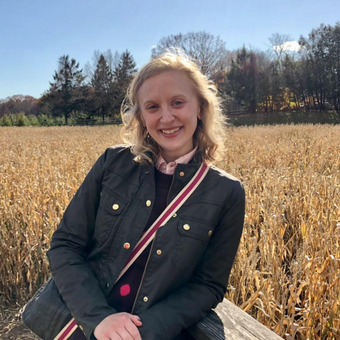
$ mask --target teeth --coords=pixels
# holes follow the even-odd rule
[[[180,128],[174,128],[176,129],[166,130],[162,130],[161,129],[162,133],[167,134],[171,134],[176,132],[180,130]]]

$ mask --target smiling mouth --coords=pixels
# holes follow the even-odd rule
[[[165,134],[172,134],[177,132],[183,127],[177,127],[179,128],[167,129],[169,130],[161,129],[160,131]]]

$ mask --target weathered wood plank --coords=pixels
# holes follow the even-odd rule
[[[189,334],[197,340],[282,340],[282,338],[264,326],[256,320],[236,306],[226,299],[218,305],[216,309],[208,314],[205,318],[195,325],[188,329]]]

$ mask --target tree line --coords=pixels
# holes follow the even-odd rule
[[[168,50],[178,53],[185,53],[197,63],[203,73],[216,84],[224,103],[226,113],[241,112],[273,112],[289,110],[320,111],[334,110],[339,113],[340,107],[340,22],[333,26],[321,24],[318,28],[312,30],[307,37],[301,36],[298,42],[298,48],[293,51],[288,47],[293,39],[288,35],[275,33],[269,39],[269,50],[262,51],[244,47],[234,51],[228,51],[223,40],[204,31],[173,35],[162,38],[151,52],[151,57],[155,57]],[[104,123],[119,119],[119,111],[129,83],[137,71],[136,64],[132,55],[129,51],[114,54],[109,50],[105,52],[95,51],[92,63],[88,62],[82,70],[78,62],[67,55],[61,56],[58,61],[58,68],[55,72],[49,88],[39,99],[27,96],[13,96],[4,102],[0,102],[0,117],[9,124],[10,113],[24,112],[26,116],[40,117],[40,123],[52,118],[63,124],[73,124],[82,119]]]
[[[299,40],[300,50],[295,54],[281,48],[288,42],[288,37],[275,34],[270,40],[276,53],[272,59],[266,53],[248,50],[244,47],[236,52],[236,57],[232,59],[230,67],[223,82],[223,90],[240,104],[245,105],[250,112],[267,112],[287,110],[316,110],[321,111],[334,110],[339,113],[340,107],[340,24],[338,23],[334,26],[327,26],[322,24],[319,28],[312,30],[307,38],[301,36]],[[282,45],[274,45],[279,41]]]

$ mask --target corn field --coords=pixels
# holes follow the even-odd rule
[[[236,260],[230,277],[227,298],[285,339],[340,339],[340,130],[340,126],[320,125],[285,126],[228,128],[228,137],[224,162],[216,164],[242,180],[246,193],[247,204],[244,231]],[[109,146],[119,143],[119,128],[111,126],[99,127],[0,128],[0,303],[25,302],[49,276],[49,268],[46,254],[51,236],[58,224],[67,205],[98,156]]]

